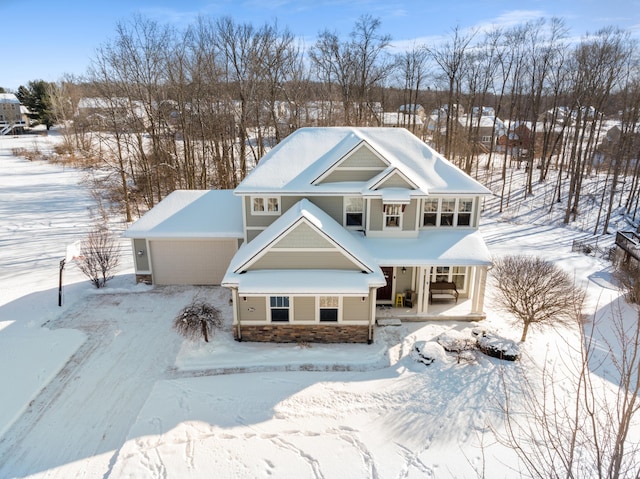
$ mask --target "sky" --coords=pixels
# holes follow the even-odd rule
[[[251,23],[257,26],[277,20],[279,25],[287,27],[307,45],[312,45],[318,32],[327,29],[346,36],[360,15],[369,14],[382,20],[381,32],[392,36],[394,48],[399,51],[413,42],[438,43],[457,26],[464,29],[479,28],[495,25],[507,26],[533,19],[556,16],[565,19],[571,36],[578,38],[588,32],[592,33],[605,26],[613,25],[629,31],[636,38],[640,38],[640,0],[530,0],[526,3],[509,0],[462,0],[458,1],[402,0],[184,0],[68,0],[48,1],[0,0],[0,18],[3,43],[0,67],[0,86],[13,91],[32,80],[58,81],[66,74],[83,76],[98,47],[113,39],[116,23],[129,21],[136,12],[161,23],[184,28],[200,15],[217,17],[230,16],[236,21]]]

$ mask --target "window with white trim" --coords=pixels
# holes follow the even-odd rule
[[[402,213],[403,209],[402,205],[394,204],[385,204],[384,207],[384,224],[385,228],[394,229],[401,228]]]
[[[252,214],[263,215],[276,215],[280,214],[280,205],[279,207],[280,197],[268,197],[256,196],[251,198],[252,210]]]
[[[364,225],[364,199],[361,197],[344,197],[344,226],[350,228],[362,228]]]
[[[458,199],[457,217],[456,224],[458,226],[470,226],[473,207],[473,199],[469,198],[465,198],[463,199]]]
[[[463,291],[465,288],[467,272],[467,267],[463,266],[455,266],[451,267],[447,266],[439,266],[431,269],[431,282],[454,282],[458,291]]]
[[[271,322],[288,322],[290,314],[290,301],[288,296],[270,296],[270,304]]]
[[[474,198],[426,198],[423,203],[423,214],[422,227],[429,227],[439,226],[444,227],[450,227],[454,226],[463,227],[472,226],[473,216]]]
[[[322,322],[337,322],[339,315],[339,296],[319,296],[319,320]]]
[[[439,199],[435,198],[429,198],[424,201],[423,222],[424,226],[438,226],[438,221]]]
[[[443,198],[441,202],[440,217],[440,226],[444,226],[446,227],[450,226],[454,226],[454,222],[456,199],[445,199]]]

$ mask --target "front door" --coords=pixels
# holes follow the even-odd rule
[[[382,301],[391,301],[392,297],[393,267],[380,267],[383,273],[387,284],[383,287],[377,289],[377,300]]]

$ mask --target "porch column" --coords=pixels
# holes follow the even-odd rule
[[[483,311],[485,291],[486,290],[487,266],[480,266],[476,268],[475,281],[472,304],[472,313],[482,313]]]

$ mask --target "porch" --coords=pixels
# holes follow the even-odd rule
[[[427,321],[434,320],[477,321],[485,319],[487,315],[483,312],[479,313],[472,313],[472,298],[460,298],[457,302],[453,301],[433,301],[428,306],[427,311],[419,312],[417,306],[409,307],[377,304],[375,314],[375,320],[384,319],[398,319],[402,321]]]

